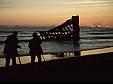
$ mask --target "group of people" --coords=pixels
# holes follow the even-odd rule
[[[17,36],[18,32],[16,31],[15,31],[11,34],[13,35],[9,35],[6,40],[5,43],[4,49],[3,52],[5,54],[6,62],[6,67],[9,67],[10,59],[11,57],[12,59],[12,64],[14,68],[16,65],[16,57],[19,56],[17,48],[21,48],[20,44],[19,46],[18,44],[18,40]],[[34,63],[36,55],[38,58],[38,62],[41,63],[41,56],[43,53],[43,51],[40,44],[42,44],[42,40],[41,39],[37,34],[35,31],[32,35],[33,37],[29,42],[28,47],[30,48],[29,51],[29,52],[31,56],[31,63]]]

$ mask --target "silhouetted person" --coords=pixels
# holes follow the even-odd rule
[[[14,68],[16,65],[16,56],[18,56],[19,55],[17,49],[17,48],[21,48],[22,47],[18,45],[18,41],[17,36],[18,32],[16,31],[15,31],[11,34],[13,35],[9,35],[6,40],[5,43],[5,45],[3,53],[5,54],[6,62],[6,67],[9,67],[10,59],[11,57],[12,59],[12,64]]]
[[[36,55],[38,58],[38,62],[41,63],[41,54],[43,54],[43,52],[40,44],[42,44],[42,40],[40,38],[37,34],[38,33],[34,33],[32,34],[33,38],[30,40],[28,45],[30,49],[29,53],[31,54],[31,63],[34,63]]]

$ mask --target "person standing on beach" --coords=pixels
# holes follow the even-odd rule
[[[14,68],[16,65],[16,56],[18,56],[19,55],[17,49],[17,48],[21,48],[22,47],[18,45],[18,40],[17,36],[18,32],[16,31],[15,31],[11,34],[13,35],[9,35],[6,40],[5,43],[5,45],[3,53],[5,54],[6,62],[6,67],[9,67],[10,59],[11,57],[12,59],[12,64]]]
[[[30,52],[31,58],[31,63],[34,63],[36,55],[38,58],[38,62],[41,63],[41,56],[43,53],[42,49],[40,44],[42,44],[42,40],[41,39],[37,34],[38,33],[34,33],[32,34],[33,38],[29,41],[28,47],[30,48],[29,54]]]

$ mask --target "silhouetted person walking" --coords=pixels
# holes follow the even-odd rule
[[[31,54],[31,63],[34,63],[36,55],[38,58],[38,62],[41,63],[41,54],[43,54],[43,52],[40,44],[42,44],[42,40],[40,38],[37,34],[38,33],[33,33],[32,35],[33,37],[34,38],[30,40],[28,45],[30,49],[29,53]]]
[[[18,32],[16,31],[15,31],[11,34],[13,35],[9,35],[6,40],[5,43],[5,45],[3,53],[5,54],[6,62],[6,67],[9,67],[10,59],[11,57],[12,59],[12,64],[14,68],[16,65],[16,56],[18,56],[19,55],[17,49],[17,48],[21,48],[22,47],[18,45],[18,40],[17,36]]]

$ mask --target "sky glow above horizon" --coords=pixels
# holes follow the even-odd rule
[[[88,26],[95,25],[112,26],[113,26],[113,0],[0,0],[0,25],[32,25],[43,26],[47,26],[58,25],[71,18],[71,16],[75,15],[79,15],[80,17],[80,25]]]

